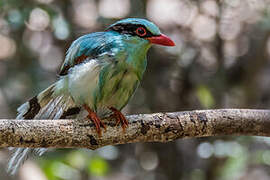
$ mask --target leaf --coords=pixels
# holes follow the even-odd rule
[[[207,86],[203,85],[202,85],[198,87],[197,90],[196,94],[202,106],[206,108],[211,108],[215,105],[215,101],[213,97],[211,92],[210,91]]]
[[[89,171],[91,175],[98,176],[102,176],[106,175],[109,169],[109,165],[108,165],[107,161],[99,157],[94,157],[90,162],[88,168]]]

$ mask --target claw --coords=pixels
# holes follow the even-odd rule
[[[120,125],[119,124],[121,121],[121,125],[124,133],[125,133],[125,130],[128,126],[128,122],[124,115],[118,110],[116,108],[112,107],[108,108],[114,113],[110,116],[113,117],[116,119],[116,125]]]
[[[98,135],[101,137],[102,133],[101,135],[101,125],[105,130],[106,132],[106,127],[105,125],[100,119],[94,111],[90,109],[87,105],[85,105],[83,106],[88,113],[88,114],[87,118],[91,119],[95,125]]]

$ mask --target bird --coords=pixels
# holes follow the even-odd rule
[[[117,126],[120,122],[124,132],[129,123],[121,111],[133,95],[142,80],[147,64],[147,53],[150,47],[154,44],[166,46],[175,46],[175,43],[167,36],[161,33],[160,29],[152,22],[148,20],[139,18],[128,18],[120,20],[109,26],[102,32],[96,32],[84,35],[75,40],[68,49],[59,73],[59,79],[53,84],[39,94],[20,106],[17,110],[18,114],[16,119],[64,119],[70,117],[78,117],[82,112],[86,112],[88,119],[92,120],[96,128],[97,134],[101,136],[101,128],[107,129],[102,120],[102,112],[110,112],[110,114],[116,121]],[[13,153],[8,164],[7,170],[10,174],[14,174],[27,158],[29,154],[33,153],[37,155],[42,155],[48,149],[44,148],[17,148],[11,147],[10,149]]]

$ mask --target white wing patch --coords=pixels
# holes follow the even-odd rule
[[[69,81],[69,91],[75,102],[75,103],[82,104],[86,104],[91,108],[93,108],[94,98],[94,94],[98,86],[99,77],[100,69],[101,69],[100,64],[98,60],[92,59],[90,60],[85,60],[85,63],[79,64],[73,67],[70,71],[68,75]]]

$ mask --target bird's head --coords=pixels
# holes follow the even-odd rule
[[[147,20],[138,18],[127,18],[129,19],[125,19],[118,21],[107,28],[107,31],[115,31],[121,34],[123,34],[144,39],[145,40],[152,44],[157,44],[165,46],[175,46],[175,43],[168,37],[160,32],[159,28],[153,23]]]

